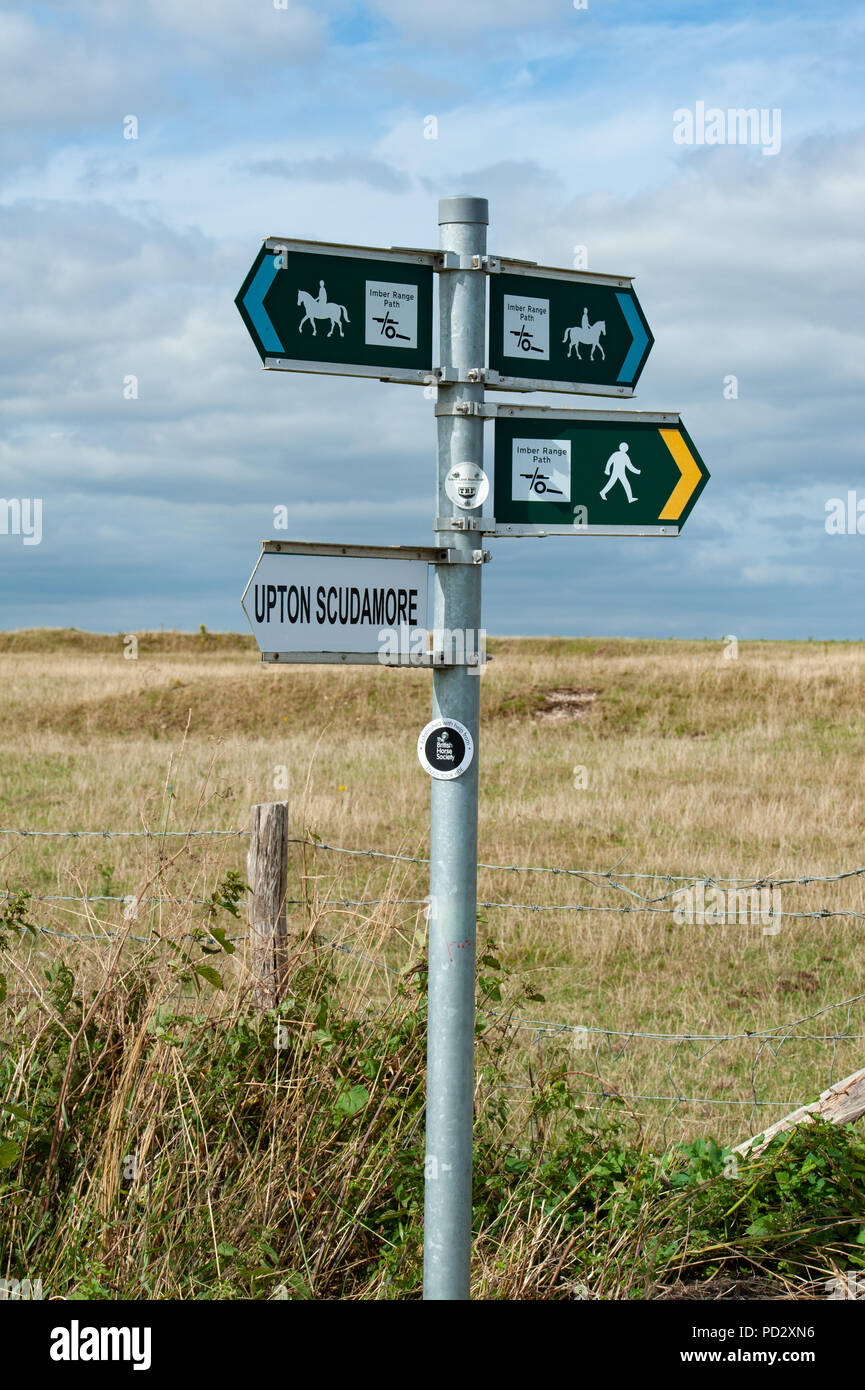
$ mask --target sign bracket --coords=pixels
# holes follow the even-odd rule
[[[543,419],[561,421],[565,423],[581,421],[590,424],[600,421],[616,423],[623,425],[643,423],[653,425],[675,427],[681,423],[679,412],[635,411],[616,409],[602,410],[503,402],[488,405],[487,409],[495,420],[510,419],[530,421]]]
[[[377,260],[383,257],[398,263],[428,266],[433,269],[440,252],[434,249],[393,247],[388,249],[348,243],[336,243],[311,240],[268,236],[263,239],[263,248],[277,258],[293,253],[322,254],[340,256],[355,260]]]
[[[481,564],[491,561],[490,552],[481,550],[467,551],[435,546],[381,546],[358,544],[321,543],[265,539],[260,542],[263,553],[307,556],[312,555],[324,557],[381,559],[397,558],[424,561],[433,565],[454,564]],[[454,529],[477,529],[456,524],[466,520],[474,522],[482,518],[454,518],[446,519],[454,524]]]
[[[394,668],[426,669],[435,668],[471,667],[483,665],[493,658],[485,656],[481,660],[476,653],[467,653],[462,661],[455,660],[440,651],[428,651],[417,653],[403,653],[391,656],[387,654],[327,651],[311,651],[267,652],[261,651],[261,662],[269,664],[366,665]]]
[[[487,386],[492,390],[503,390],[525,394],[537,391],[551,391],[581,395],[610,396],[620,398],[631,398],[634,394],[634,387],[616,384],[608,385],[595,383],[575,382],[564,385],[560,380],[511,377],[488,366],[485,377]]]
[[[437,402],[434,409],[435,417],[451,416],[468,417],[478,417],[484,419],[494,418],[491,412],[495,408],[490,406],[486,402],[465,401],[455,403],[449,402],[445,403]]]
[[[597,536],[622,539],[641,538],[678,537],[681,529],[677,526],[645,526],[626,528],[622,526],[581,524],[571,526],[551,524],[546,526],[534,523],[512,524],[501,523],[497,526],[493,522],[493,528],[483,533],[493,539],[546,538],[560,536]]]
[[[434,368],[433,370],[439,384],[447,385],[466,384],[484,384],[487,370],[484,366],[462,369],[451,366]]]
[[[266,356],[263,363],[263,370],[288,371],[345,376],[370,377],[386,382],[422,385],[432,385],[435,378],[435,369],[389,368],[370,366],[359,366],[342,363],[315,362],[302,359],[293,359],[284,357]]]
[[[483,549],[477,549],[469,551],[463,550],[447,549],[447,564],[467,564],[478,565],[488,563],[493,559],[490,551]]]
[[[487,532],[495,523],[493,518],[480,516],[454,516],[447,517],[435,517],[434,532],[459,531],[476,531]]]
[[[437,254],[437,260],[433,267],[437,271],[462,270],[473,270],[489,274],[501,273],[503,259],[497,256],[468,254],[451,251],[443,251]]]
[[[419,546],[347,544],[278,540],[270,538],[260,541],[263,553],[294,555],[312,555],[326,557],[383,559],[394,558],[425,561],[430,564],[447,563],[449,552],[446,548],[433,546]]]

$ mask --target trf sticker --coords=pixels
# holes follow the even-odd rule
[[[464,462],[453,466],[446,475],[445,484],[446,495],[460,510],[467,510],[483,505],[489,493],[489,480],[485,472],[474,463]]]

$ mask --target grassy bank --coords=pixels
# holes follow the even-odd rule
[[[261,667],[249,639],[231,634],[139,634],[136,660],[121,635],[0,633],[2,828],[147,832],[125,838],[0,836],[7,925],[4,1050],[7,1156],[0,1251],[11,1272],[36,1255],[58,1289],[132,1295],[393,1296],[417,1291],[421,1155],[422,1053],[428,784],[413,755],[417,732],[429,716],[430,676],[425,672]],[[793,1139],[759,1160],[743,1186],[725,1174],[723,1150],[863,1064],[862,879],[833,877],[865,864],[865,807],[860,770],[865,752],[865,648],[857,644],[740,643],[734,660],[723,642],[499,639],[481,681],[481,860],[479,929],[484,953],[479,1052],[476,1291],[487,1296],[654,1296],[710,1277],[810,1286],[856,1256],[858,1227],[848,1221],[864,1170],[857,1139],[835,1133]],[[245,832],[251,803],[285,799],[291,807],[290,930],[298,955],[297,997],[280,1019],[249,1011],[241,902],[235,920],[224,887],[244,875],[244,834],[188,836],[187,831]],[[756,923],[677,923],[672,910],[676,874],[784,879],[779,930]],[[206,956],[215,922],[235,952]],[[327,846],[377,851],[400,859],[342,855]],[[137,1152],[140,1176],[125,1180],[123,1161]],[[222,987],[195,970],[210,961]]]

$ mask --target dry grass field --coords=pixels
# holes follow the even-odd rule
[[[720,642],[511,639],[495,641],[481,683],[480,857],[487,864],[592,871],[586,876],[482,868],[480,940],[495,943],[506,975],[499,1009],[520,1026],[511,1082],[527,1095],[539,1071],[564,1058],[594,1108],[598,1091],[625,1095],[624,1111],[646,1135],[669,1142],[708,1133],[728,1143],[745,1136],[863,1064],[864,1002],[832,1007],[865,993],[862,878],[822,881],[865,864],[865,647],[857,644],[740,643],[734,660]],[[385,1001],[423,950],[425,866],[407,861],[426,855],[429,786],[413,750],[431,703],[428,672],[262,667],[249,639],[227,635],[140,634],[137,660],[125,659],[123,638],[35,631],[0,635],[2,828],[51,830],[245,830],[252,802],[287,800],[296,838],[290,867],[291,931],[330,958],[371,1005]],[[0,888],[31,891],[35,924],[92,941],[51,937],[50,949],[96,980],[106,957],[100,934],[123,927],[123,895],[173,899],[140,904],[133,931],[141,934],[200,919],[201,904],[230,869],[244,871],[244,837],[61,839],[0,836]],[[674,922],[671,881],[628,877],[636,874],[807,880],[779,888],[782,913],[846,913],[850,916],[782,917],[778,924]],[[406,861],[345,856],[314,847],[317,839],[328,845],[408,856]],[[32,969],[49,948],[42,936],[27,948]],[[51,901],[54,896],[91,896],[94,901]],[[242,983],[241,957],[228,973]]]

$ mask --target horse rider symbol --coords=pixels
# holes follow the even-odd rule
[[[328,302],[323,278],[319,283],[319,289],[317,297],[303,290],[298,290],[297,305],[305,310],[298,327],[298,332],[302,331],[303,326],[307,321],[311,324],[313,335],[316,335],[315,319],[330,319],[331,325],[327,337],[331,336],[335,327],[339,327],[340,335],[344,337],[342,323],[351,321],[344,306]]]
[[[584,306],[581,325],[566,328],[562,342],[568,342],[567,358],[574,350],[578,360],[582,360],[580,352],[580,344],[591,345],[590,361],[594,360],[595,352],[599,350],[602,359],[606,359],[604,349],[600,342],[600,337],[606,333],[605,321],[599,319],[593,324],[589,324],[588,310]]]

